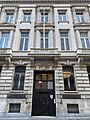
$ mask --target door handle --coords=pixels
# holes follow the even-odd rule
[[[54,99],[54,105],[56,103],[56,99]]]

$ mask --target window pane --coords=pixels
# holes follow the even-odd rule
[[[19,76],[19,74],[15,74],[14,77],[13,84],[13,88],[11,89],[16,90],[18,89]]]
[[[62,32],[61,31],[60,36],[66,38],[64,37],[68,37],[68,32]]]
[[[12,113],[19,113],[20,111],[20,106],[21,104],[20,103],[14,104],[16,103],[11,103],[9,107],[9,112]]]
[[[26,37],[25,42],[24,50],[27,50],[28,48],[28,37],[27,39]]]
[[[66,50],[69,50],[69,42],[67,37],[65,40],[66,46]]]
[[[90,48],[90,43],[88,38],[86,38],[87,49],[88,48]]]
[[[85,48],[86,48],[85,45],[84,39],[82,37],[81,39],[82,47]]]
[[[65,50],[64,41],[63,37],[62,39],[61,37],[61,50]]]
[[[4,48],[7,48],[8,42],[8,38],[6,38],[4,44]]]
[[[20,48],[18,49],[23,50],[27,50],[28,48],[28,44],[29,32],[22,32],[21,35]]]
[[[0,48],[2,48],[4,42],[4,38],[1,38],[0,43]]]
[[[23,50],[23,48],[24,38],[21,38],[20,45],[20,46],[19,50]]]
[[[21,32],[21,37],[28,37],[29,36],[29,32]]]
[[[44,42],[42,38],[41,41],[41,48],[45,48],[44,47],[43,43],[44,45],[43,41]]]
[[[24,86],[25,72],[26,66],[16,66],[15,69],[15,73],[13,83],[13,88],[11,89],[16,90],[23,90]]]
[[[67,104],[67,112],[70,113],[79,113],[78,104]]]
[[[45,48],[48,48],[48,39],[45,39]]]
[[[25,75],[23,74],[21,74],[20,83],[19,89],[22,90],[24,89],[24,83]]]
[[[3,32],[2,35],[0,42],[0,48],[7,48],[9,38],[9,34],[11,33],[8,32]]]

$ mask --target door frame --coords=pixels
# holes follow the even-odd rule
[[[33,95],[32,95],[32,114],[31,114],[32,116],[45,116],[45,115],[34,115],[34,111],[33,111],[33,104],[34,104],[34,94],[35,94],[35,81],[36,81],[35,77],[37,73],[52,73],[53,74],[53,89],[52,90],[53,91],[53,97],[54,97],[53,102],[55,101],[54,99],[56,99],[56,97],[55,97],[55,71],[54,70],[34,70],[34,80],[33,80]],[[46,115],[46,116],[56,116],[56,102],[55,103],[53,103],[54,106],[53,106],[53,109],[54,109],[54,114],[53,115]],[[40,91],[41,93],[44,93],[49,91],[50,92],[50,90],[48,89],[43,90],[43,89],[40,89],[38,91]],[[41,90],[41,91],[40,91]],[[38,92],[39,93],[39,92]]]

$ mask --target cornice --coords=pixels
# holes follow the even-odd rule
[[[39,4],[43,4],[41,3],[45,4],[49,3],[56,4],[61,4],[59,3],[64,4],[70,3],[68,4],[72,3],[73,5],[73,3],[76,4],[80,3],[79,4],[85,3],[84,4],[90,3],[90,0],[0,0],[0,2],[1,4],[6,3],[6,4],[11,3],[18,3],[16,4],[21,3],[31,3],[36,4],[34,3]]]

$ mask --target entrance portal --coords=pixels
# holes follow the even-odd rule
[[[32,111],[32,115],[35,116],[54,116],[56,115],[55,104],[55,91],[54,76],[54,71],[35,71],[34,74],[34,83],[33,96],[33,100]]]

